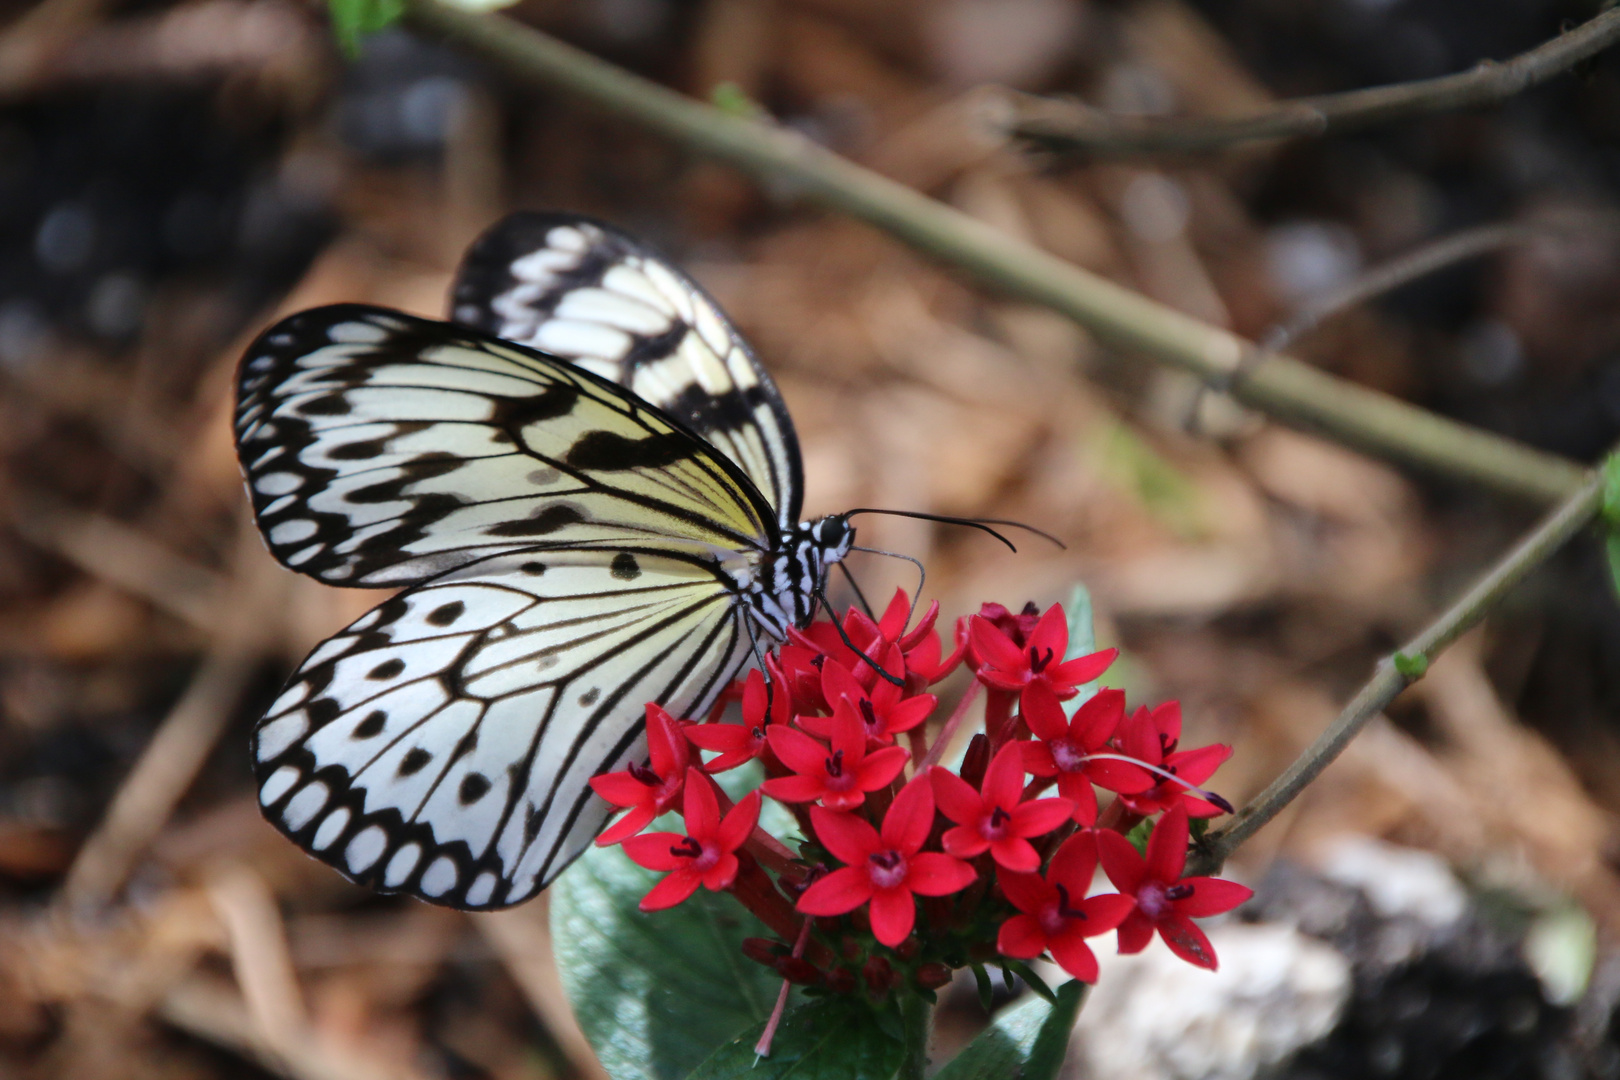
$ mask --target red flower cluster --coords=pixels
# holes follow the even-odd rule
[[[1139,952],[1156,934],[1182,959],[1213,969],[1215,953],[1191,919],[1226,912],[1249,898],[1248,888],[1215,878],[1183,878],[1191,819],[1231,811],[1223,799],[1199,787],[1231,753],[1225,745],[1180,750],[1181,711],[1174,702],[1128,714],[1122,691],[1090,688],[1117,655],[1113,649],[1070,658],[1068,622],[1061,606],[1012,613],[996,604],[958,622],[949,656],[936,630],[937,604],[909,629],[910,600],[899,591],[879,620],[851,609],[841,625],[815,622],[766,659],[770,681],[754,670],[730,697],[740,699],[740,722],[688,723],[648,705],[649,764],[592,779],[598,794],[627,811],[598,842],[621,843],[635,863],[667,874],[641,903],[649,911],[680,903],[701,887],[732,891],[783,939],[777,945],[753,939],[748,953],[795,981],[882,994],[905,983],[927,993],[959,966],[1048,955],[1073,977],[1094,982],[1098,966],[1087,940],[1114,930],[1121,952]],[[928,722],[939,701],[927,690],[965,662],[985,696],[985,732],[970,737],[958,768],[936,764],[952,747],[928,745]],[[757,828],[762,793],[787,806],[799,824],[798,852]],[[759,788],[732,807],[709,775],[758,761],[766,774]],[[687,832],[636,835],[657,815],[681,807]],[[935,742],[955,740],[974,691],[934,733]],[[1163,814],[1141,854],[1125,834],[1154,814]],[[1117,892],[1091,893],[1099,864]],[[1113,795],[1107,810],[1100,809],[1098,790]]]

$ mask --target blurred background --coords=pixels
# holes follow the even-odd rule
[[[1104,349],[1059,315],[989,295],[871,229],[801,205],[619,120],[491,77],[472,59],[395,27],[344,58],[317,7],[290,0],[47,0],[0,12],[0,1077],[595,1077],[550,965],[544,899],[506,915],[473,917],[360,891],[301,854],[258,819],[246,750],[248,729],[305,651],[381,598],[301,579],[274,566],[247,518],[227,421],[234,365],[247,341],[280,313],[334,301],[368,301],[441,318],[455,261],[478,232],[511,208],[561,208],[602,216],[660,246],[715,294],[778,379],[803,439],[811,514],[864,505],[1017,518],[1061,536],[1066,552],[1028,543],[1014,557],[980,535],[901,519],[863,518],[862,541],[922,557],[947,620],[990,602],[1050,604],[1083,580],[1095,595],[1101,639],[1125,649],[1117,675],[1137,701],[1183,700],[1190,745],[1220,740],[1238,751],[1212,785],[1237,803],[1259,790],[1321,729],[1372,668],[1533,521],[1532,508],[1398,471],[1199,394],[1188,378]],[[1344,135],[1178,158],[1054,161],[998,134],[992,87],[1070,96],[1121,115],[1231,115],[1283,98],[1442,74],[1517,53],[1596,13],[1594,0],[524,0],[508,13],[696,97],[745,98],[834,150],[1174,307],[1253,338],[1385,260],[1463,228],[1612,213],[1620,190],[1620,56],[1606,55],[1504,106]],[[1620,618],[1597,543],[1576,542],[1445,658],[1228,869],[1261,895],[1213,933],[1224,967],[1214,976],[1147,956],[1107,964],[1073,1050],[1072,1074],[1102,1077],[1620,1076],[1613,1012],[1620,997]],[[1323,369],[1588,462],[1620,438],[1620,236],[1598,227],[1541,231],[1325,321],[1294,348]],[[939,1039],[948,1051],[986,1022],[970,986],[946,994]],[[878,559],[854,568],[877,596],[911,580]]]

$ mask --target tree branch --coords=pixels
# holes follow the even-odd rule
[[[1505,62],[1482,61],[1469,71],[1435,78],[1287,101],[1250,116],[1210,119],[1134,117],[1111,115],[1073,100],[1055,100],[1012,94],[1009,132],[1060,155],[1119,155],[1210,150],[1248,141],[1313,136],[1430,114],[1497,104],[1558,75],[1620,41],[1620,9],[1612,9],[1567,32]]]
[[[1559,506],[1485,574],[1464,595],[1394,655],[1381,660],[1370,679],[1322,734],[1267,788],[1236,813],[1228,823],[1204,836],[1187,872],[1191,875],[1214,874],[1234,851],[1299,795],[1336,757],[1369,720],[1382,712],[1404,689],[1422,677],[1431,662],[1464,633],[1473,627],[1518,583],[1597,517],[1604,499],[1603,470],[1593,470],[1576,493]]]
[[[1199,321],[1098,276],[845,159],[779,125],[711,108],[607,63],[511,19],[468,12],[438,0],[407,0],[407,17],[416,27],[447,37],[522,80],[571,92],[777,187],[858,218],[1012,296],[1047,306],[1074,320],[1114,347],[1140,352],[1218,385],[1228,380],[1254,346],[1238,336]],[[1234,390],[1236,398],[1277,418],[1373,454],[1536,502],[1556,502],[1580,486],[1585,472],[1571,461],[1442,417],[1280,355],[1273,355]]]

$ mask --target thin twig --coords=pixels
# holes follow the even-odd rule
[[[1496,105],[1563,73],[1620,41],[1620,10],[1608,10],[1581,25],[1507,61],[1482,61],[1470,70],[1441,77],[1286,101],[1253,115],[1225,118],[1159,118],[1110,115],[1075,102],[1017,96],[1010,99],[1013,116],[1008,126],[1011,133],[1058,154],[1116,155],[1210,150],[1248,141],[1313,136],[1436,113]]]
[[[419,28],[449,38],[524,81],[566,90],[646,126],[694,150],[729,163],[783,191],[810,199],[870,223],[924,252],[964,270],[1001,292],[1050,307],[1084,326],[1112,346],[1141,353],[1215,383],[1228,378],[1254,346],[1236,335],[1188,316],[1076,266],[987,224],[842,158],[793,131],[760,119],[721,112],[618,68],[507,17],[475,13],[439,0],[407,0],[407,17]],[[1581,485],[1585,472],[1573,462],[1450,420],[1283,356],[1272,358],[1237,390],[1237,398],[1286,422],[1327,435],[1358,449],[1537,502],[1552,503],[1567,497]]]
[[[1234,815],[1230,822],[1203,837],[1188,874],[1216,873],[1231,853],[1280,812],[1332,762],[1363,726],[1387,707],[1401,691],[1422,677],[1429,664],[1461,635],[1480,622],[1489,611],[1531,571],[1557,551],[1596,517],[1603,501],[1603,479],[1601,471],[1590,473],[1583,486],[1532,530],[1457,601],[1399,651],[1378,664],[1374,674],[1338,716],[1276,780]]]
[[[469,917],[493,949],[548,1031],[567,1055],[577,1074],[585,1080],[607,1080],[607,1075],[575,1017],[566,992],[561,984],[553,954],[548,916],[549,896],[543,894],[541,898],[522,907],[505,911],[473,914]]]

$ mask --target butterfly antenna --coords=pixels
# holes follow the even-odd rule
[[[855,595],[857,600],[865,614],[875,622],[878,618],[863,592],[853,574],[844,562],[840,561],[837,565],[844,575]],[[869,549],[858,549],[852,548],[852,550],[871,550]]]
[[[854,644],[844,629],[833,608],[827,599],[823,588],[818,587],[815,592],[815,596],[831,618],[831,620],[842,640],[853,652],[887,682],[903,689],[905,685],[905,680],[891,674]]]
[[[912,597],[906,625],[910,626],[926,580],[926,570],[921,560],[911,556],[879,549],[859,546],[852,546],[851,550],[891,557],[911,562],[917,568],[919,575],[919,583]]]
[[[1007,519],[968,518],[922,512],[872,508],[857,508],[846,512],[841,516],[848,518],[860,514],[876,514],[925,520],[974,528],[992,535],[1016,554],[1017,548],[1010,540],[990,526],[1001,526],[1023,530],[1051,542],[1060,549],[1066,550],[1066,545],[1056,537],[1044,531],[1024,523]]]

